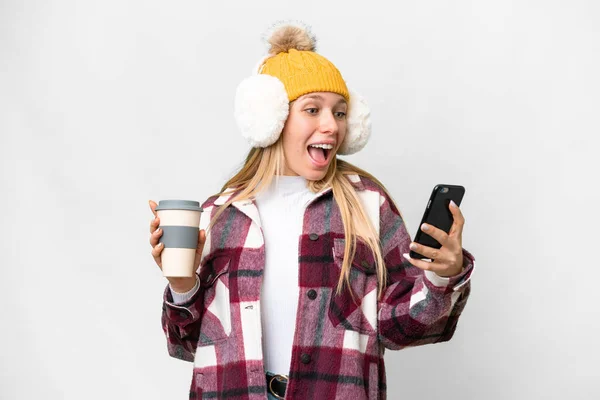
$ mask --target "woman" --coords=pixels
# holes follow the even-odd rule
[[[450,206],[455,222],[449,234],[429,225],[427,232],[443,245],[439,250],[412,243],[398,209],[381,183],[369,173],[335,157],[339,154],[351,154],[363,148],[370,135],[369,109],[358,95],[349,91],[336,66],[315,52],[315,39],[305,26],[283,25],[275,28],[269,38],[270,52],[257,66],[256,74],[240,84],[236,97],[236,117],[243,134],[253,146],[242,169],[226,183],[221,192],[204,202],[196,258],[197,277],[170,279],[164,294],[162,321],[170,356],[195,362],[189,398],[266,399],[385,399],[386,391],[383,350],[446,341],[451,338],[470,291],[469,278],[475,261],[461,244],[464,219],[457,206]],[[150,226],[152,254],[159,267],[162,248],[155,202],[149,202],[155,217]],[[432,262],[412,259],[407,255],[412,247],[420,253],[431,258]]]

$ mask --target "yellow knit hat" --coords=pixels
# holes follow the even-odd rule
[[[341,95],[348,101],[350,96],[347,86],[338,69],[328,60],[315,52],[315,40],[308,35],[306,31],[299,27],[290,25],[276,32],[269,40],[271,44],[270,57],[265,60],[260,73],[277,77],[284,85],[290,102],[305,94],[312,92],[332,92]]]

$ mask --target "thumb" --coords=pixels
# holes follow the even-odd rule
[[[158,204],[151,200],[149,200],[149,205],[154,216],[157,216],[157,212],[155,210]]]
[[[203,229],[199,231],[197,247],[197,252],[198,254],[202,254],[203,249],[206,239],[206,233],[204,229]]]

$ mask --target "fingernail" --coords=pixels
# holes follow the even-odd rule
[[[453,200],[452,199],[450,203],[451,205],[451,206],[456,208],[457,206]]]
[[[417,249],[417,245],[415,243],[411,243],[409,247],[411,248],[409,249],[415,250]]]
[[[429,229],[428,225],[424,224],[422,226],[422,230],[425,231],[427,231]]]
[[[411,259],[408,253],[404,253],[403,255],[405,259],[406,258],[408,260],[410,260]]]

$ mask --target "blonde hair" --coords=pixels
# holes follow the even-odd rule
[[[327,187],[332,187],[334,199],[338,205],[344,227],[345,245],[341,275],[337,287],[336,293],[340,294],[345,283],[350,289],[350,278],[351,264],[355,254],[357,239],[361,239],[370,249],[374,257],[380,296],[387,283],[386,270],[382,254],[379,236],[362,205],[354,188],[346,175],[355,174],[372,180],[389,196],[385,188],[375,177],[363,170],[347,162],[334,157],[324,178],[318,181],[309,181],[309,188],[314,194]],[[207,229],[207,234],[225,209],[234,202],[250,199],[270,185],[276,175],[281,175],[284,159],[282,140],[283,134],[274,145],[264,148],[254,148],[250,150],[242,167],[235,175],[226,182],[218,195],[232,195],[217,211],[213,217]]]

